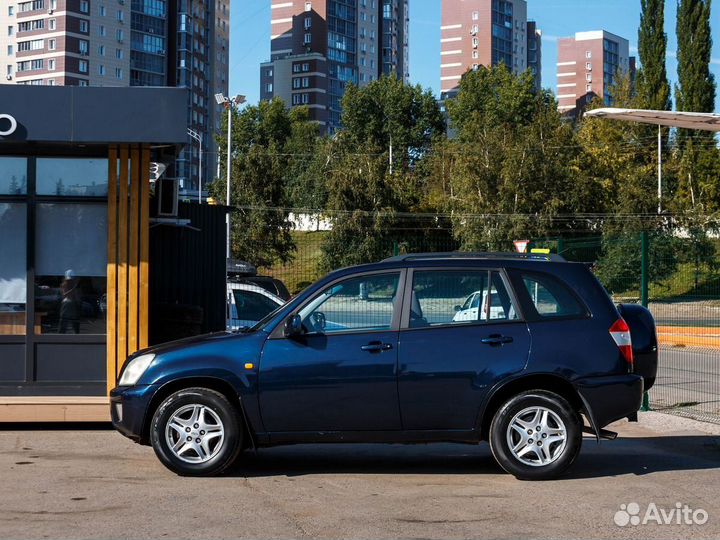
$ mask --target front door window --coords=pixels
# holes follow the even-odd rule
[[[320,333],[329,334],[350,331],[382,331],[391,329],[400,275],[399,273],[362,276],[353,278],[334,285],[326,289],[306,305],[299,313],[307,333]]]

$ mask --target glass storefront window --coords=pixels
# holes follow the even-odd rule
[[[27,193],[27,159],[20,157],[3,157],[0,157],[0,194],[5,195],[22,195]]]
[[[35,263],[36,276],[35,285],[35,317],[40,322],[36,326],[36,332],[44,334],[106,334],[106,288],[107,240],[107,206],[103,204],[37,204]]]
[[[37,169],[36,190],[38,195],[68,196],[75,197],[99,197],[106,196],[108,192],[108,159],[86,158],[37,158]]]
[[[26,229],[27,225],[26,216],[26,205],[21,203],[0,203],[0,259],[0,335],[24,335],[26,322],[26,269],[27,265],[26,254]]]

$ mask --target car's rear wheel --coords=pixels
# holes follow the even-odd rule
[[[219,474],[233,463],[242,447],[243,431],[241,419],[238,409],[221,393],[205,388],[190,388],[177,391],[169,396],[163,401],[154,414],[151,426],[151,442],[157,456],[166,467],[180,475],[193,476],[207,476]]]
[[[572,465],[579,453],[582,441],[582,420],[580,416],[562,396],[548,391],[535,390],[525,392],[513,397],[501,406],[494,416],[490,428],[490,444],[493,455],[504,470],[520,479],[533,480],[552,479],[562,474]]]

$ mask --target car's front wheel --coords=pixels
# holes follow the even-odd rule
[[[191,476],[208,476],[220,473],[233,463],[242,447],[243,433],[241,419],[238,409],[221,393],[205,388],[188,388],[176,392],[167,397],[160,405],[153,416],[151,427],[151,442],[157,456],[166,467],[180,475]]]
[[[565,472],[574,462],[580,451],[582,440],[582,420],[580,416],[562,396],[548,391],[535,390],[521,393],[513,397],[501,406],[492,420],[489,437],[493,455],[504,470],[520,479],[533,480],[542,480],[555,478]]]

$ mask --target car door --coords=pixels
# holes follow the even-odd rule
[[[398,386],[403,430],[469,430],[475,427],[481,403],[494,383],[526,366],[530,345],[528,328],[517,308],[518,304],[503,272],[491,269],[470,268],[466,269],[414,269],[408,277],[405,290],[406,299],[399,341],[399,369]],[[481,301],[475,320],[469,320],[462,303],[476,294]]]
[[[349,277],[332,283],[308,300],[295,312],[301,316],[304,333],[297,337],[271,336],[263,349],[259,374],[259,399],[263,423],[267,432],[370,431],[399,430],[401,426],[398,403],[397,382],[397,345],[400,310],[400,299],[405,272],[397,270]]]

